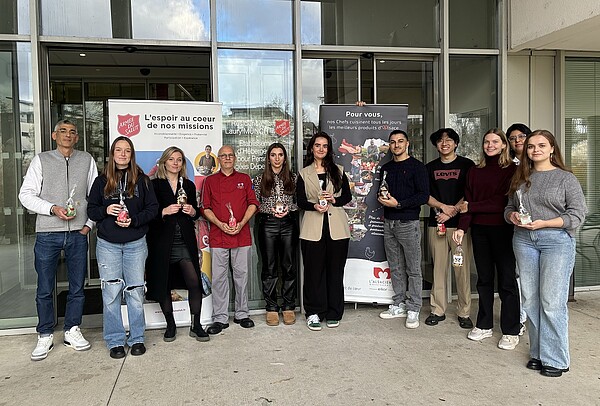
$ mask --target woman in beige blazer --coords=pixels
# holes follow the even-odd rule
[[[326,325],[331,328],[339,326],[344,310],[344,299],[343,276],[347,256],[350,233],[347,216],[343,208],[352,198],[347,178],[341,166],[336,165],[333,159],[332,141],[328,134],[321,132],[312,137],[308,145],[305,166],[300,172],[297,182],[297,199],[298,207],[305,211],[300,226],[300,238],[304,267],[304,281],[303,292],[308,328],[314,331],[321,330],[321,320],[326,320]]]

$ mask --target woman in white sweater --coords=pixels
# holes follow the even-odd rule
[[[583,222],[587,212],[584,195],[577,179],[565,166],[557,143],[553,135],[548,130],[536,130],[525,139],[525,152],[511,183],[508,205],[505,210],[505,219],[515,225],[513,247],[520,274],[524,309],[529,318],[530,358],[526,368],[540,371],[544,376],[558,377],[569,370],[570,363],[568,337],[568,312],[567,305],[569,282],[575,259],[575,229]]]

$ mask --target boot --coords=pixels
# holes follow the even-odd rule
[[[190,329],[190,333],[188,334],[192,337],[195,337],[197,341],[205,342],[210,340],[210,338],[208,334],[202,327],[200,321],[200,314],[194,314],[193,317],[193,325]]]
[[[175,340],[176,338],[176,325],[173,314],[172,312],[166,312],[168,313],[163,313],[166,321],[167,325],[163,338],[164,342],[171,342]]]

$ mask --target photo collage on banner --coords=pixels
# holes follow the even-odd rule
[[[361,107],[353,105],[321,105],[319,119],[321,129],[332,137],[334,155],[338,164],[342,165],[348,178],[353,198],[344,208],[348,216],[351,234],[348,255],[344,277],[345,300],[349,302],[382,303],[392,303],[393,290],[391,284],[391,275],[385,255],[383,240],[383,207],[377,200],[379,185],[379,171],[382,165],[391,159],[388,149],[388,138],[391,130],[407,130],[408,105],[369,105]]]
[[[188,177],[195,183],[198,195],[201,192],[204,178],[218,170],[217,152],[222,145],[222,104],[211,102],[158,101],[144,100],[109,100],[109,140],[111,144],[118,136],[128,136],[132,141],[136,151],[136,161],[143,171],[152,178],[157,170],[156,164],[162,153],[167,147],[174,146],[181,148],[186,156]],[[197,222],[197,236],[199,255],[201,254],[203,279],[210,281],[211,271],[208,231],[208,222],[201,217]],[[164,319],[157,303],[147,303],[145,306],[147,325],[164,323]],[[189,310],[186,310],[187,300],[173,303],[177,323],[184,322],[189,323]],[[212,300],[210,295],[203,300],[201,320],[203,324],[210,323],[212,314]]]

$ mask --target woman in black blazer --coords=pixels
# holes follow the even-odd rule
[[[200,318],[203,290],[194,221],[201,215],[197,205],[195,184],[186,177],[186,160],[183,151],[179,148],[172,146],[165,150],[158,162],[157,177],[152,180],[159,206],[158,214],[151,224],[147,237],[149,252],[146,269],[147,290],[146,297],[159,303],[165,317],[167,325],[163,341],[170,342],[176,339],[176,328],[173,312],[171,289],[181,287],[188,290],[188,298],[193,320],[189,335],[200,341],[209,341],[209,337],[200,324]]]

